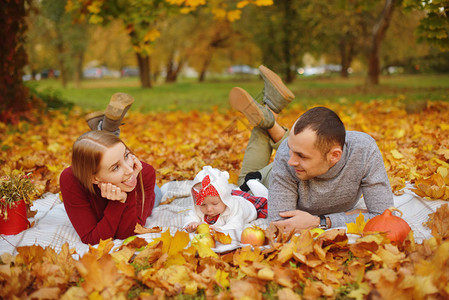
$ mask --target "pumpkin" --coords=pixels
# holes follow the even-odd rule
[[[386,209],[382,214],[374,217],[367,222],[363,230],[364,233],[382,232],[386,232],[389,239],[393,242],[398,242],[402,243],[404,241],[411,229],[407,222],[400,217],[396,216],[391,213],[394,211],[398,211],[402,217],[402,212],[395,207],[391,207]]]

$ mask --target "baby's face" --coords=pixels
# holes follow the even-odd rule
[[[209,216],[210,217],[214,217],[218,215],[219,214],[223,213],[226,208],[226,206],[223,202],[219,196],[206,196],[203,202],[199,207],[202,213]]]

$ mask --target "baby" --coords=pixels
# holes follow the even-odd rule
[[[189,213],[185,218],[183,227],[187,232],[191,232],[195,231],[199,224],[204,223],[211,225],[211,228],[222,231],[234,229],[239,231],[243,230],[246,224],[254,220],[258,217],[266,217],[266,196],[267,192],[261,183],[258,186],[264,197],[258,197],[237,189],[232,189],[235,187],[228,182],[229,178],[228,172],[219,170],[206,165],[194,178],[193,186],[191,191],[193,199],[193,206]],[[258,185],[255,182],[251,182],[252,186]]]

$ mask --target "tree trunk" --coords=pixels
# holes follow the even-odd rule
[[[368,75],[366,81],[367,85],[375,85],[379,84],[380,62],[379,54],[380,50],[381,44],[384,38],[392,17],[395,5],[395,0],[386,0],[385,5],[381,14],[378,20],[373,27],[372,36],[371,48],[368,54]]]
[[[27,12],[25,6],[30,2],[25,0],[18,0],[16,1],[7,1],[2,3],[2,17],[0,17],[0,113],[0,121],[13,124],[19,122],[20,114],[31,107],[34,102],[29,102],[29,90],[23,84],[22,80],[23,72],[23,67],[28,63],[27,54],[24,47],[26,30],[27,30],[27,23],[25,19]]]
[[[185,61],[181,59],[175,67],[175,65],[172,61],[168,63],[166,80],[166,83],[173,83],[177,81],[177,77],[182,69],[184,62]]]
[[[60,75],[59,74],[61,81],[63,87],[66,88],[67,86],[68,79],[67,78],[67,73],[65,64],[64,59],[64,50],[65,52],[64,45],[62,35],[62,34],[57,28],[56,33],[56,48],[58,56],[57,59],[59,67]]]
[[[199,82],[204,82],[205,80],[206,74],[210,63],[212,58],[212,51],[208,51],[208,54],[204,61],[201,69],[199,78]]]
[[[293,33],[293,23],[295,19],[294,16],[294,9],[292,6],[292,1],[288,0],[281,2],[283,6],[285,16],[283,19],[284,36],[282,44],[282,49],[284,61],[285,83],[289,83],[293,82],[294,78],[295,78],[293,70],[291,69],[292,65],[292,56],[291,52],[292,46],[291,37],[293,36],[292,31]]]
[[[342,38],[340,42],[340,52],[341,66],[342,68],[340,73],[341,77],[346,78],[348,78],[349,75],[348,70],[350,67],[355,53],[354,40],[354,39],[347,35],[348,36],[342,37]]]
[[[152,87],[150,75],[150,57],[148,56],[143,56],[139,53],[136,53],[139,68],[141,85],[142,88],[150,88]]]
[[[80,88],[81,86],[82,73],[82,69],[84,57],[84,53],[77,53],[75,59],[76,57],[75,68],[75,72],[74,76],[75,86],[76,88]]]
[[[172,83],[176,81],[176,75],[174,59],[175,55],[174,56],[174,51],[172,51],[168,59],[168,61],[166,67],[166,75],[165,82],[168,83]]]

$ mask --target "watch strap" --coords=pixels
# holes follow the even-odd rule
[[[318,227],[319,228],[324,229],[328,229],[327,220],[326,221],[326,216],[322,215],[319,216],[320,219],[320,223]]]

